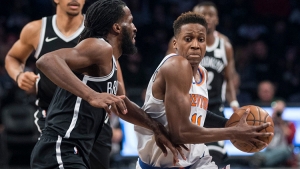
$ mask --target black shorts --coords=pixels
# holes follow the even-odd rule
[[[90,165],[91,169],[107,169],[109,168],[110,158],[111,146],[112,130],[109,124],[104,124],[104,125],[101,132],[94,145],[89,157],[90,159]],[[34,115],[35,119],[35,123],[39,132],[41,133],[41,131],[45,128],[46,110],[39,108],[35,113]]]
[[[39,140],[36,144],[32,152],[30,161],[31,169],[59,169],[63,167],[65,169],[88,169],[88,163],[87,159],[84,158],[85,155],[80,153],[82,152],[79,150],[77,145],[73,142],[67,139],[65,139],[59,136],[56,138],[53,136],[48,136],[42,135]]]
[[[41,133],[42,131],[45,127],[46,111],[46,109],[38,108],[38,109],[34,114],[34,120],[35,118],[34,122],[36,126],[38,131]]]
[[[92,152],[91,152],[89,157],[90,159],[90,163],[91,169],[109,169],[110,158],[111,146],[112,133],[112,129],[109,122],[105,123],[104,124],[100,134],[96,140],[93,146]]]

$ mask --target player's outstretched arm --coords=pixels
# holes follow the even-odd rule
[[[239,108],[239,104],[236,98],[236,93],[235,88],[233,82],[234,77],[236,73],[235,66],[234,54],[232,46],[228,39],[224,35],[220,37],[222,38],[222,37],[224,38],[225,48],[227,60],[227,65],[225,68],[225,78],[227,83],[226,90],[226,98],[229,104],[234,111],[238,108]]]
[[[90,38],[80,42],[76,47],[72,48],[66,48],[57,50],[46,54],[41,57],[36,63],[37,67],[54,83],[58,86],[89,102],[92,106],[100,108],[104,108],[108,113],[114,112],[118,112],[117,106],[122,111],[119,113],[123,113],[127,112],[125,104],[122,98],[106,93],[100,93],[96,92],[80,81],[75,75],[72,71],[83,73],[90,71],[89,67],[93,65],[97,71],[99,67],[95,65],[101,65],[101,68],[106,69],[109,73],[112,68],[112,47],[108,43],[103,40],[94,38]],[[96,72],[94,76],[99,76]]]
[[[128,98],[125,98],[124,101],[128,110],[128,112],[125,116],[125,114],[118,114],[118,116],[124,120],[136,125],[146,128],[153,131],[154,135],[155,135],[156,143],[160,148],[165,155],[166,156],[167,155],[167,151],[166,147],[169,148],[173,155],[174,163],[174,164],[178,162],[178,153],[183,157],[181,158],[186,159],[182,151],[182,147],[187,150],[189,150],[183,145],[176,145],[171,142],[170,139],[169,135],[165,127],[160,123],[154,120],[143,110],[137,105],[129,100]],[[121,87],[121,84],[119,84],[118,91],[118,95],[124,95],[124,88]]]
[[[20,35],[20,39],[17,40],[7,54],[5,58],[5,67],[10,77],[17,83],[20,88],[26,91],[30,91],[34,89],[36,80],[39,77],[32,72],[24,72],[24,68],[27,60],[30,55],[37,46],[39,41],[41,25],[42,21],[41,20],[37,20],[29,23],[23,28]]]
[[[273,134],[271,133],[258,133],[263,129],[269,126],[271,124],[266,123],[258,127],[250,126],[246,123],[246,117],[245,115],[237,125],[237,126],[225,128],[203,128],[191,123],[189,117],[191,108],[190,101],[189,90],[191,85],[192,79],[192,70],[190,65],[188,61],[182,57],[171,57],[160,69],[161,73],[164,78],[165,82],[165,98],[164,100],[165,104],[169,130],[172,141],[178,144],[184,144],[188,143],[193,144],[201,143],[214,142],[221,140],[237,139],[250,140],[261,145],[263,142],[255,138],[260,137],[267,137]],[[244,114],[248,115],[249,111]]]

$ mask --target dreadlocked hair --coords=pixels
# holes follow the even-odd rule
[[[196,23],[194,24],[199,24],[205,27],[207,31],[207,23],[203,15],[193,12],[187,12],[182,14],[174,21],[173,25],[174,35],[176,36],[180,33],[181,29],[182,26],[187,24],[191,24]]]
[[[84,25],[85,25],[85,27],[79,38],[79,42],[87,38],[93,37],[106,39],[107,36],[114,23],[118,22],[125,14],[124,9],[123,9],[126,5],[123,1],[119,0],[99,0],[95,2],[87,9]]]

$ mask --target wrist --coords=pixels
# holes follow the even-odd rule
[[[16,77],[15,80],[16,83],[18,83],[18,80],[21,74],[25,72],[19,72]]]
[[[234,100],[230,102],[230,107],[237,107],[238,109],[239,105],[239,104],[237,100]]]

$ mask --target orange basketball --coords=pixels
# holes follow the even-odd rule
[[[256,126],[269,122],[272,124],[260,132],[273,132],[274,134],[274,124],[272,119],[267,112],[263,109],[257,106],[253,105],[248,105],[240,108],[236,111],[235,111],[227,122],[225,127],[235,126],[240,120],[247,108],[250,108],[250,112],[246,120],[248,125]],[[250,153],[253,152],[257,152],[257,149],[253,146],[244,142],[238,141],[240,140],[234,139],[236,140],[230,140],[235,147],[241,151]],[[267,143],[268,144],[270,143],[273,137],[274,136],[271,136],[267,137],[263,137],[257,138]],[[259,151],[265,147],[261,146],[259,149]]]

